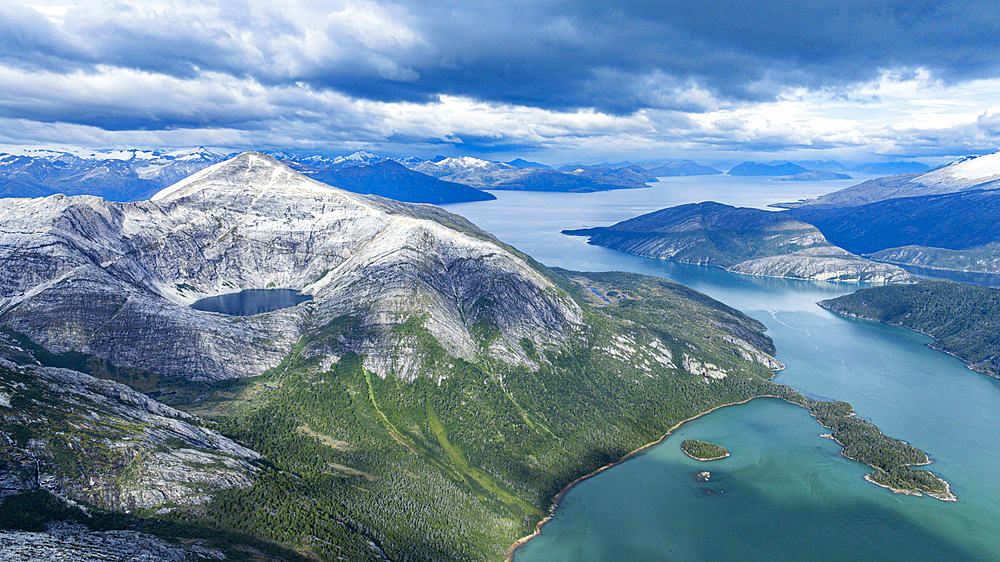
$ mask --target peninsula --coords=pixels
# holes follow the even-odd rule
[[[935,339],[931,347],[950,354],[962,360],[974,371],[1000,378],[1000,344],[995,336],[1000,332],[1000,289],[945,281],[924,281],[919,284],[866,288],[852,294],[818,302],[820,306],[840,314],[904,327],[929,335]]]
[[[882,284],[908,282],[911,276],[897,266],[867,260],[831,244],[816,227],[796,219],[785,213],[735,207],[714,202],[704,202],[667,208],[604,227],[564,230],[563,234],[589,237],[589,243],[644,257],[669,259],[684,263],[718,266],[735,273],[771,277]]]

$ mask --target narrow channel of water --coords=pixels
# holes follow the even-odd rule
[[[897,495],[861,480],[868,468],[839,456],[839,445],[819,437],[824,430],[799,407],[765,399],[720,410],[686,425],[646,453],[586,481],[570,491],[543,532],[516,553],[516,562],[572,560],[613,561],[839,560],[876,561],[1000,560],[1000,414],[1000,381],[966,369],[958,360],[927,348],[929,338],[903,329],[837,316],[815,305],[816,301],[851,292],[858,286],[740,276],[719,269],[641,258],[586,244],[584,238],[559,235],[561,229],[605,225],[671,205],[708,200],[762,208],[773,202],[794,200],[839,189],[834,181],[793,187],[807,191],[774,195],[763,181],[727,178],[672,178],[632,198],[630,191],[583,194],[496,192],[498,201],[446,206],[545,264],[584,271],[622,270],[661,276],[690,286],[764,321],[787,368],[775,378],[811,397],[846,400],[887,434],[911,442],[933,457],[929,468],[951,483],[959,503]],[[692,437],[723,444],[733,456],[706,464],[688,459],[679,450],[680,440]],[[696,483],[692,473],[703,468],[718,474],[707,484]]]
[[[1000,275],[984,273],[936,269],[910,265],[905,265],[899,264],[899,266],[914,275],[925,278],[936,279],[944,279],[963,283],[980,285],[992,287],[1000,287]]]

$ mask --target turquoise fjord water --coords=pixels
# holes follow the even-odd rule
[[[893,494],[861,479],[869,468],[840,456],[838,444],[818,436],[825,431],[803,409],[770,398],[721,409],[686,424],[656,446],[570,489],[541,533],[516,552],[515,562],[590,561],[889,561],[1000,561],[1000,381],[968,370],[958,360],[926,347],[931,338],[902,329],[838,316],[815,306],[817,301],[855,291],[858,286],[739,276],[717,269],[641,258],[586,244],[585,239],[558,234],[562,229],[605,225],[668,206],[706,200],[763,208],[769,203],[799,199],[829,192],[857,182],[773,182],[765,178],[672,178],[645,190],[580,194],[494,192],[498,201],[447,206],[547,265],[588,271],[623,270],[665,277],[688,285],[762,320],[778,348],[778,358],[788,366],[774,379],[814,398],[846,400],[889,435],[909,441],[935,460],[928,468],[948,480],[960,501],[956,503]],[[733,453],[728,459],[701,463],[685,457],[678,446],[687,437],[723,444]],[[714,473],[709,483],[697,482],[694,474],[704,469]]]

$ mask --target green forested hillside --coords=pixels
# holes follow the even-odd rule
[[[860,290],[853,294],[820,302],[821,306],[842,314],[898,325],[928,334],[937,340],[931,346],[952,354],[966,362],[977,371],[995,376],[1000,375],[1000,289],[951,282],[927,281],[912,285],[883,286]]]
[[[521,346],[538,368],[515,367],[492,358],[466,361],[449,356],[423,325],[425,317],[412,316],[393,330],[399,346],[418,350],[426,369],[412,381],[391,374],[383,379],[362,368],[362,357],[348,351],[328,368],[308,356],[309,346],[350,336],[361,324],[347,316],[311,329],[281,364],[261,376],[223,383],[198,383],[197,397],[190,383],[181,381],[176,393],[165,378],[154,381],[160,398],[200,413],[221,433],[264,455],[255,463],[253,486],[217,491],[206,505],[168,505],[162,510],[140,510],[120,526],[157,528],[165,536],[196,538],[217,535],[228,541],[256,540],[259,550],[273,543],[318,560],[439,560],[500,561],[515,540],[533,531],[560,490],[577,479],[657,439],[679,423],[718,406],[770,394],[810,408],[825,425],[832,427],[854,457],[877,468],[920,462],[912,451],[873,428],[816,414],[822,405],[807,401],[790,388],[771,382],[774,348],[761,323],[706,296],[666,280],[626,273],[579,273],[560,270],[546,273],[584,309],[584,321],[569,340],[556,347],[522,339]],[[914,488],[913,479],[937,479],[922,470],[880,470],[898,488]],[[95,374],[141,385],[152,384],[133,372],[97,368]],[[67,362],[20,340],[25,361]],[[497,332],[486,324],[474,330],[484,349],[496,342]],[[53,509],[32,515],[37,520],[63,512]],[[167,441],[163,451],[180,445]],[[27,495],[15,501],[32,503]]]
[[[500,560],[514,539],[530,533],[558,492],[570,482],[656,439],[681,421],[719,405],[762,395],[794,396],[794,391],[768,381],[772,373],[760,363],[741,357],[736,340],[751,339],[757,353],[774,352],[757,321],[679,285],[658,279],[627,274],[573,274],[573,278],[619,300],[619,304],[587,307],[587,325],[562,349],[539,349],[529,340],[521,342],[527,353],[538,359],[539,369],[513,368],[499,362],[470,363],[449,357],[414,319],[401,325],[400,335],[435,360],[433,371],[412,381],[377,377],[363,370],[357,356],[346,355],[328,371],[294,356],[258,380],[245,399],[220,420],[226,433],[267,456],[270,468],[252,489],[223,491],[211,505],[207,516],[221,526],[248,533],[263,528],[267,537],[332,559],[341,554],[372,558],[381,549],[389,559],[438,560]],[[717,379],[689,372],[680,365],[684,355],[732,374]],[[581,286],[564,280],[563,285],[585,303]],[[667,356],[677,357],[676,366],[663,365]],[[483,345],[490,345],[489,329],[483,331]],[[352,325],[348,318],[340,319],[342,329]],[[337,337],[338,328],[326,331],[327,337]]]

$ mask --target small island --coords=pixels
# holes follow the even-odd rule
[[[709,461],[724,458],[730,456],[730,452],[725,448],[720,445],[692,439],[686,439],[681,444],[681,450],[690,457],[696,460],[703,461]]]

